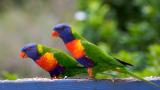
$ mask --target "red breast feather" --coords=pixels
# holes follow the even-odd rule
[[[36,63],[45,70],[48,71],[49,71],[53,70],[56,66],[58,62],[57,61],[54,57],[52,53],[46,53],[42,56],[41,56],[39,60],[36,60]]]
[[[67,48],[71,53],[74,58],[79,58],[85,55],[84,49],[82,45],[80,40],[76,39],[72,41],[66,44],[65,44]]]

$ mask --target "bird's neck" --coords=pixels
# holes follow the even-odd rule
[[[41,55],[37,53],[38,54],[34,54],[33,56],[33,54],[30,56],[33,60],[34,61],[38,60],[41,56]]]
[[[39,56],[32,58],[34,61],[38,60],[40,57],[41,56]]]
[[[72,33],[63,33],[63,31],[60,35],[60,37],[63,41],[65,44],[74,40],[75,40],[75,38]]]

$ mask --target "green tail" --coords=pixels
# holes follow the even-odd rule
[[[126,70],[125,69],[125,73],[130,75],[136,78],[145,82],[149,84],[157,87],[160,88],[160,86],[157,84],[146,80],[130,72]]]

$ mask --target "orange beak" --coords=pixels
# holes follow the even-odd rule
[[[22,58],[27,58],[28,57],[26,53],[24,52],[20,52],[19,56]]]
[[[59,33],[54,31],[52,33],[52,37],[58,37],[59,35]]]

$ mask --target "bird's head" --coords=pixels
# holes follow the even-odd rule
[[[69,25],[65,24],[58,24],[53,27],[52,36],[55,37],[61,36],[63,34],[71,33],[71,27]]]
[[[40,56],[38,52],[37,45],[36,43],[31,43],[26,45],[21,49],[20,56],[22,58],[28,58],[28,57],[33,59],[34,60],[40,59],[39,58]]]
[[[65,24],[58,24],[54,26],[52,33],[52,37],[59,37],[66,43],[70,42],[70,41],[74,40],[74,37],[72,33],[71,28],[69,25]]]

